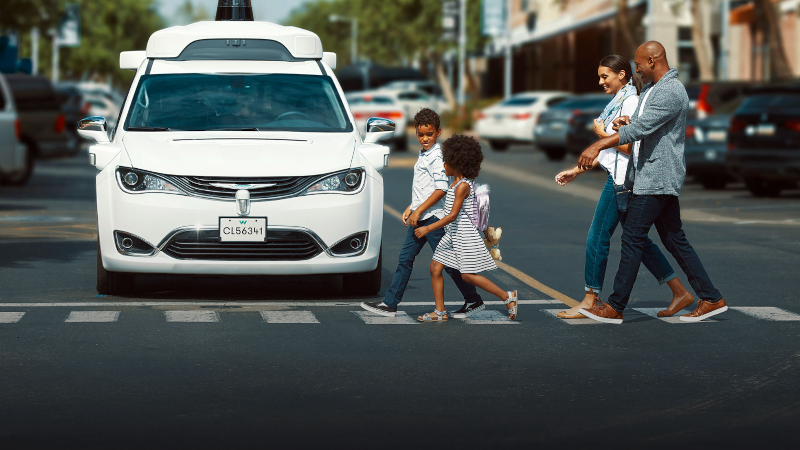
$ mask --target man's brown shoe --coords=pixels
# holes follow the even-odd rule
[[[583,315],[594,320],[605,323],[616,324],[621,324],[623,321],[623,314],[615,310],[610,306],[602,301],[598,300],[596,305],[592,308],[588,309],[580,309],[579,312]]]
[[[723,298],[718,301],[713,303],[704,300],[700,300],[696,309],[689,314],[680,316],[680,321],[691,322],[698,322],[729,310]]]
[[[686,294],[675,302],[670,304],[668,308],[664,310],[657,313],[657,317],[670,317],[681,311],[683,309],[694,303],[694,298],[688,291]]]

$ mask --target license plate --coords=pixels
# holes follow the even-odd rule
[[[564,124],[562,123],[553,123],[549,125],[552,130],[561,130],[564,128]]]
[[[498,121],[499,121],[503,120],[505,116],[502,114],[496,114],[495,116],[494,114],[494,119]]]
[[[267,230],[267,218],[237,217],[219,217],[219,238],[220,242],[266,242]]]
[[[756,132],[758,135],[765,136],[774,136],[776,131],[776,126],[773,124],[762,124],[757,127]]]
[[[725,131],[709,131],[707,135],[708,142],[709,141],[722,142],[726,140],[727,138],[727,132]]]

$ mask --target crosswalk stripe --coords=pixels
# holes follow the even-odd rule
[[[634,308],[635,311],[637,311],[664,322],[671,323],[689,324],[694,323],[705,323],[718,322],[714,319],[707,319],[702,321],[696,322],[689,322],[681,321],[679,316],[683,313],[682,312],[670,317],[658,317],[657,314],[658,312],[663,310],[663,308]]]
[[[165,311],[166,322],[202,323],[220,322],[220,318],[217,311]]]
[[[551,316],[564,323],[571,325],[592,325],[603,324],[603,323],[588,318],[576,319],[562,319],[557,317],[558,313],[565,310],[562,308],[560,309],[547,309],[541,310],[545,313]]]
[[[759,319],[773,321],[800,321],[800,315],[775,307],[732,307],[730,308]]]
[[[350,311],[359,317],[364,323],[372,325],[373,324],[386,324],[390,325],[413,324],[419,323],[405,312],[398,311],[396,317],[388,317],[382,316],[365,311]]]
[[[261,311],[260,313],[265,323],[302,323],[306,324],[313,323],[320,323],[312,312],[308,311]]]
[[[94,323],[115,322],[119,319],[120,311],[72,311],[64,321],[66,323]]]
[[[25,314],[25,312],[0,312],[0,323],[17,323]]]
[[[490,310],[485,310],[474,314],[467,318],[461,320],[468,324],[475,324],[512,325],[518,325],[519,323],[509,319],[507,315],[498,311]]]

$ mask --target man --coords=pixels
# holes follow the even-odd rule
[[[627,218],[623,229],[621,261],[614,282],[614,291],[607,304],[599,301],[594,308],[579,310],[582,315],[601,322],[620,324],[641,263],[644,243],[650,228],[655,225],[662,243],[678,262],[700,300],[696,309],[689,314],[680,317],[680,321],[697,322],[726,311],[727,306],[719,291],[715,288],[701,262],[682,230],[678,197],[685,177],[684,143],[688,98],[685,88],[679,80],[677,70],[669,68],[664,47],[658,42],[652,41],[644,44],[637,50],[635,58],[636,71],[647,85],[641,93],[639,106],[632,117],[625,116],[613,121],[618,133],[595,143],[583,152],[577,165],[589,168],[602,149],[634,143],[633,156],[626,178],[626,186],[634,188],[628,207]]]

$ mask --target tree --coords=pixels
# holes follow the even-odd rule
[[[765,40],[769,48],[769,57],[772,74],[772,79],[791,79],[794,75],[784,47],[781,28],[778,13],[776,9],[776,5],[768,0],[755,0],[755,8],[758,25],[764,35]]]

